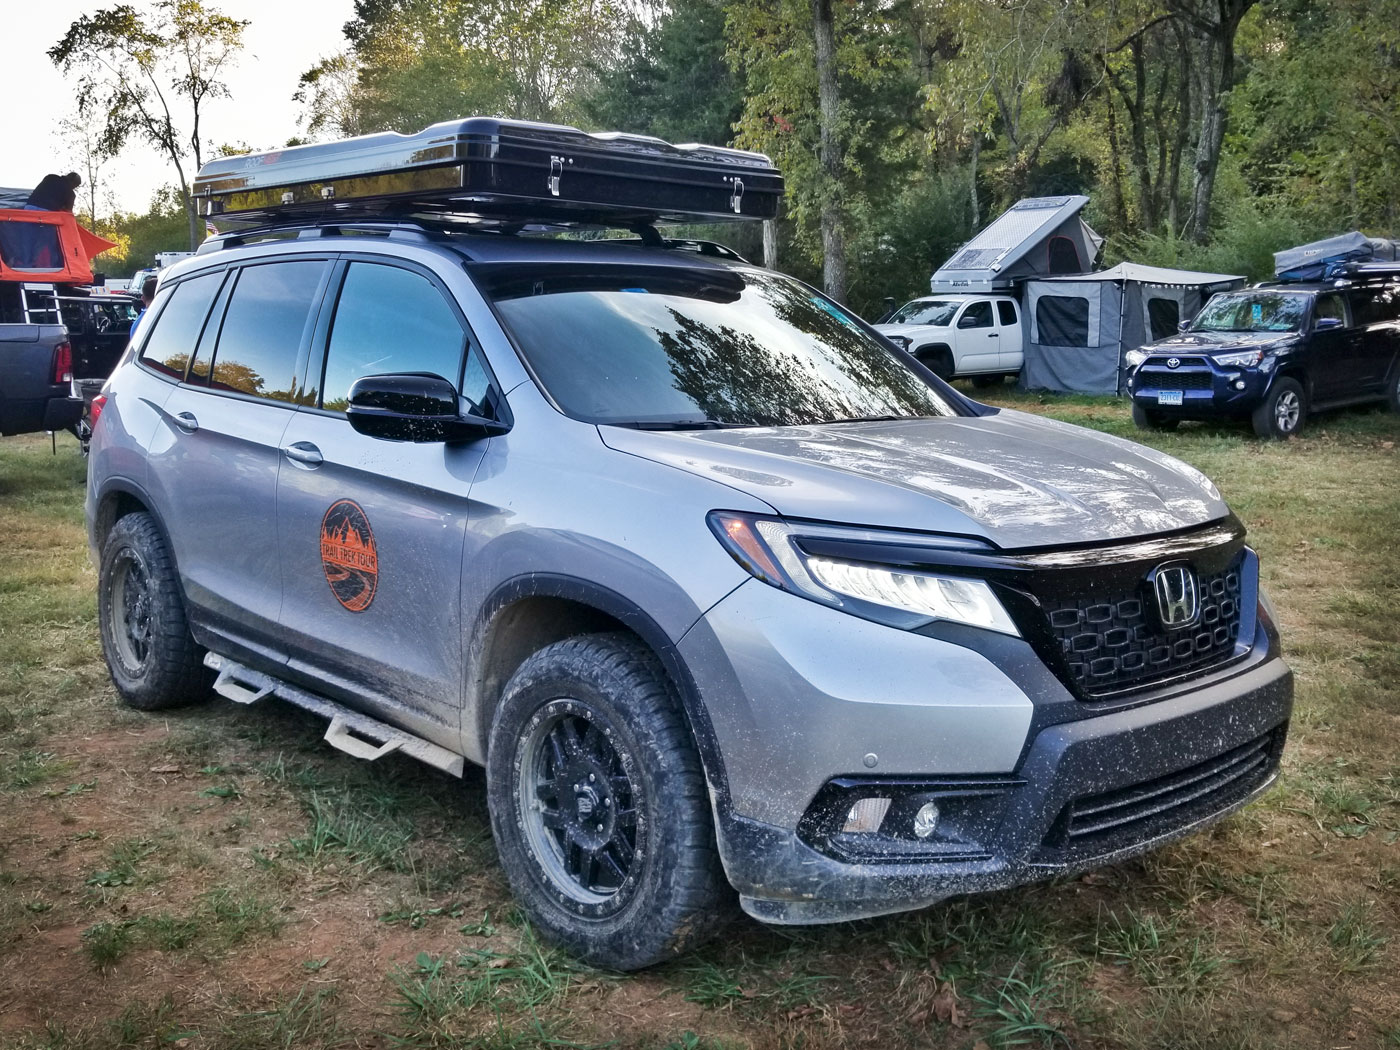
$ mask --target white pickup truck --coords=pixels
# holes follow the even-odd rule
[[[1020,372],[1023,359],[1022,319],[1018,300],[1003,294],[935,294],[908,302],[875,327],[944,379],[971,377],[974,386],[990,386]]]

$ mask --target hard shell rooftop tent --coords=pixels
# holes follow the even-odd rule
[[[1397,257],[1397,242],[1378,238],[1371,238],[1357,231],[1347,233],[1274,253],[1275,274],[1278,279],[1303,281],[1323,279],[1341,275],[1347,263],[1373,261],[1395,261]]]
[[[1091,269],[1103,240],[1079,216],[1090,199],[1084,195],[1022,199],[963,245],[931,278],[932,292],[986,292],[1010,289],[1018,282],[1041,276],[1085,273]]]
[[[1125,352],[1176,332],[1179,321],[1193,318],[1212,294],[1245,286],[1244,276],[1168,269],[1125,262],[1107,270],[1085,275],[1036,279],[1026,284],[1025,312],[1029,325],[1020,384],[1029,389],[1111,394],[1122,392]]]

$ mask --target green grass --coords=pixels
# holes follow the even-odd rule
[[[693,955],[640,975],[599,974],[538,943],[511,900],[494,857],[479,771],[459,783],[397,756],[367,765],[325,747],[321,721],[282,705],[207,705],[148,717],[117,707],[100,658],[81,512],[83,465],[70,448],[28,438],[0,440],[0,447],[0,838],[0,1002],[2,1050],[128,1047],[263,1048],[608,1046],[644,1050],[825,1050],[849,1047],[968,1050],[975,1046],[1263,1050],[1336,1046],[1400,1049],[1400,858],[1400,452],[1400,417],[1364,409],[1319,417],[1300,440],[1263,445],[1238,426],[1187,426],[1172,434],[1138,434],[1116,399],[1026,395],[1008,388],[990,393],[996,403],[1103,429],[1181,457],[1213,478],[1251,532],[1296,677],[1297,703],[1280,786],[1259,803],[1208,831],[1087,878],[947,901],[923,912],[831,927],[767,929],[743,920]]]

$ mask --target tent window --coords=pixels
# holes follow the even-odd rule
[[[0,260],[12,270],[34,272],[61,271],[65,265],[57,226],[27,222],[2,222],[0,226]]]
[[[1177,332],[1180,319],[1180,307],[1176,300],[1161,298],[1148,298],[1147,307],[1151,341],[1155,341],[1166,337]]]
[[[1082,297],[1043,296],[1038,299],[1036,307],[1036,320],[1039,344],[1049,346],[1087,347],[1089,327],[1089,300]]]
[[[1055,236],[1050,239],[1048,250],[1048,269],[1050,274],[1077,274],[1083,271],[1075,244],[1069,237]]]

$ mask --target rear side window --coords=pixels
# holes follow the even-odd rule
[[[296,398],[298,356],[309,326],[314,322],[314,307],[326,264],[320,260],[300,260],[247,266],[240,271],[225,314],[214,356],[211,387],[239,392],[277,401],[291,402]]]
[[[327,350],[321,407],[342,412],[347,406],[350,387],[357,379],[370,375],[409,372],[433,372],[457,385],[461,374],[465,331],[440,290],[428,278],[404,268],[356,261],[349,266],[339,296]]]
[[[1088,347],[1089,300],[1083,297],[1043,296],[1038,299],[1036,307],[1036,322],[1038,342],[1045,346]]]
[[[1351,303],[1355,325],[1362,326],[1393,321],[1400,317],[1400,286],[1390,286],[1380,289],[1359,291],[1351,295]]]
[[[1178,329],[1180,317],[1180,308],[1176,300],[1164,298],[1148,298],[1147,307],[1151,341],[1156,341],[1175,333]]]
[[[1018,322],[1017,312],[1015,306],[1010,300],[997,300],[997,307],[999,321],[1001,326],[1015,326]]]
[[[187,366],[197,344],[212,303],[222,283],[224,272],[218,271],[182,281],[171,290],[164,306],[154,318],[154,325],[141,351],[140,361],[154,370],[177,380],[184,380]],[[143,327],[153,322],[148,318],[143,320]]]

